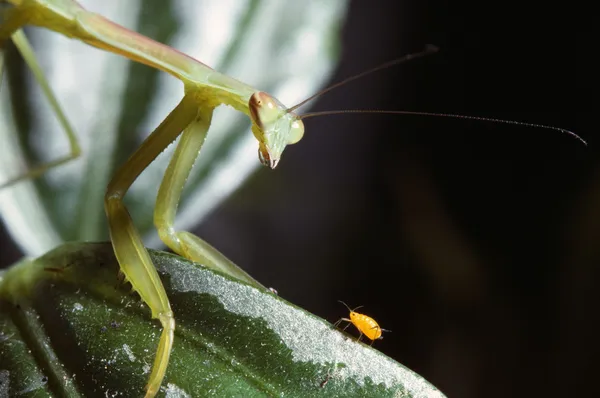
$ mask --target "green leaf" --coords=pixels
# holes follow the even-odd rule
[[[267,290],[260,290],[170,254],[152,251],[152,256],[167,290],[176,317],[177,325],[174,349],[160,395],[172,397],[254,397],[275,396],[298,397],[444,397],[441,393],[422,378],[376,350],[333,328],[331,324],[294,306]],[[150,320],[149,311],[127,285],[119,284],[116,278],[118,268],[110,244],[66,244],[34,261],[23,261],[0,276],[0,390],[14,395],[27,392],[26,396],[119,396],[132,397],[142,395],[159,337],[160,327],[158,322]]]

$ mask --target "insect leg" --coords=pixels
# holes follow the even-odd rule
[[[105,206],[113,248],[121,270],[145,303],[150,307],[153,318],[158,318],[163,328],[151,374],[146,387],[148,397],[155,396],[165,375],[174,338],[175,322],[168,298],[163,285],[136,228],[123,202],[123,198],[131,185],[142,171],[193,121],[197,114],[197,106],[193,98],[186,95],[178,105],[144,142],[140,147],[115,174],[108,186],[105,198]]]
[[[166,171],[158,193],[154,215],[154,222],[162,241],[175,252],[182,256],[211,268],[224,272],[236,278],[259,287],[263,286],[238,267],[212,246],[190,232],[177,230],[174,225],[177,210],[185,183],[206,137],[212,119],[212,109],[199,111],[196,118],[184,132]]]
[[[363,332],[359,330],[360,332],[360,334],[356,341],[359,342],[360,342],[363,335]]]
[[[369,329],[373,330],[377,330],[381,331],[382,329],[377,325],[374,326]],[[375,340],[371,340],[370,346],[372,346]],[[382,338],[380,334],[380,337],[377,339],[381,339]]]
[[[342,321],[344,321],[349,322],[343,330],[345,330],[349,325],[351,321],[350,319],[346,318],[341,318],[333,324],[334,328],[337,328]]]
[[[60,166],[73,160],[80,156],[81,150],[76,135],[58,102],[44,75],[31,46],[21,29],[18,29],[11,37],[15,45],[23,57],[26,63],[29,67],[56,115],[62,128],[67,136],[70,147],[70,153],[60,158],[37,166],[24,173],[1,184],[0,189],[10,186],[20,181],[38,177],[52,168]]]

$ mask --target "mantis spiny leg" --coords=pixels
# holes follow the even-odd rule
[[[7,187],[21,181],[38,177],[51,169],[67,163],[79,157],[81,152],[77,137],[66,116],[59,104],[43,73],[31,46],[21,29],[19,29],[10,36],[32,72],[36,80],[40,86],[52,109],[55,113],[62,128],[67,136],[69,142],[70,150],[69,154],[58,159],[44,163],[33,168],[24,173],[1,184],[0,189]]]
[[[191,95],[185,95],[180,103],[142,144],[138,149],[115,174],[108,186],[105,198],[105,210],[107,215],[112,244],[122,272],[151,310],[153,318],[158,318],[163,328],[153,367],[146,388],[148,396],[154,396],[160,387],[166,371],[174,338],[175,322],[168,298],[163,285],[143,243],[122,200],[131,185],[142,172],[169,144],[173,142],[190,123],[196,118],[198,111],[197,105]]]
[[[216,249],[206,242],[190,232],[184,231],[177,231],[174,226],[175,218],[178,206],[185,183],[206,137],[211,121],[213,109],[209,107],[199,111],[197,118],[184,131],[167,169],[159,190],[154,215],[154,221],[160,237],[163,242],[176,253],[190,260],[221,271],[241,280],[259,287],[263,286],[228,259]]]

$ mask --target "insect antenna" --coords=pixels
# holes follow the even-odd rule
[[[406,111],[384,110],[335,110],[331,111],[313,112],[297,116],[300,120],[319,116],[347,114],[387,114],[404,115],[421,116],[440,117],[469,120],[484,122],[489,122],[499,124],[505,124],[544,129],[557,131],[571,136],[578,140],[586,146],[588,145],[586,141],[577,134],[569,130],[553,126],[510,120],[455,114],[450,114],[430,112]],[[294,111],[308,102],[332,90],[355,80],[384,69],[435,53],[439,51],[439,47],[429,44],[422,51],[414,53],[408,54],[347,78],[320,91],[286,110],[287,114]]]
[[[409,54],[384,63],[380,65],[354,75],[347,78],[324,89],[309,97],[297,104],[285,110],[288,113],[292,112],[310,101],[334,89],[344,85],[350,82],[376,72],[390,67],[404,63],[408,61],[423,57],[437,52],[440,49],[436,46],[430,44],[425,47],[425,49],[419,52]]]
[[[507,124],[528,127],[552,130],[569,135],[578,140],[586,146],[588,145],[586,141],[577,134],[569,130],[553,126],[510,120],[455,114],[449,114],[429,112],[409,111],[379,110],[337,110],[333,111],[327,111],[307,113],[303,115],[299,115],[298,118],[303,119],[320,116],[328,115],[351,114],[362,114],[366,113],[371,114],[388,114],[403,115],[426,116],[452,118],[478,121],[483,122],[488,122],[500,124]]]
[[[341,303],[350,311],[348,312],[355,312],[355,310],[361,308],[365,306],[363,305],[359,306],[354,308],[355,309],[352,309],[344,302],[340,300],[337,301]]]

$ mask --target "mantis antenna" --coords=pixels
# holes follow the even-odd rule
[[[586,146],[588,145],[585,140],[575,133],[569,130],[553,126],[524,122],[484,117],[430,112],[408,111],[382,110],[335,110],[333,111],[312,112],[296,116],[300,120],[318,116],[348,114],[387,114],[440,117],[470,120],[493,123],[514,125],[551,130],[570,135],[578,140]],[[396,59],[387,62],[345,79],[326,88],[311,96],[286,110],[287,113],[292,112],[312,100],[323,95],[332,90],[353,81],[378,71],[438,52],[439,48],[431,44],[426,46],[424,50],[416,53],[412,53]]]
[[[536,128],[553,130],[570,135],[578,140],[586,146],[588,145],[585,140],[575,133],[569,130],[553,126],[509,120],[491,118],[456,114],[448,114],[428,112],[408,111],[378,110],[338,110],[336,111],[328,111],[308,113],[298,116],[299,119],[304,119],[312,117],[328,115],[351,114],[363,113],[378,114],[414,115],[415,116],[427,116],[451,118],[489,122],[503,124],[508,124]]]
[[[287,113],[292,112],[315,98],[319,97],[332,90],[355,80],[371,74],[375,72],[419,58],[438,52],[440,49],[436,46],[429,44],[420,52],[409,54],[384,63],[380,65],[349,77],[322,90],[286,110]]]

